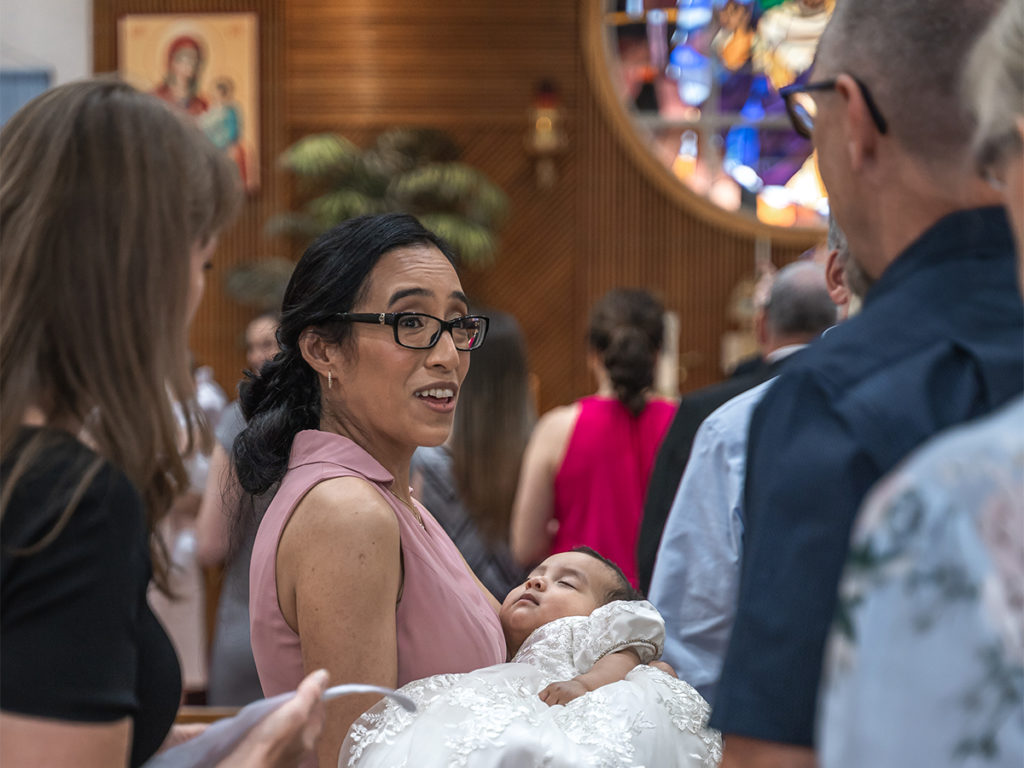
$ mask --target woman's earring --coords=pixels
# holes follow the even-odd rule
[[[329,369],[328,374],[328,389],[332,389],[332,373]]]

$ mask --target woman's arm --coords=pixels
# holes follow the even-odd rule
[[[553,497],[553,482],[564,455],[579,413],[579,407],[575,405],[560,407],[548,412],[539,420],[532,433],[525,452],[511,518],[510,545],[513,556],[522,567],[531,567],[549,554],[553,532],[550,527],[554,514]]]
[[[304,671],[327,669],[336,683],[358,682],[393,687],[397,685],[397,642],[396,605],[400,583],[400,533],[394,512],[377,490],[361,479],[347,477],[327,480],[314,487],[298,505],[282,535],[277,554],[277,580],[279,600],[284,618],[300,636]],[[378,700],[377,696],[347,696],[328,703],[324,734],[318,746],[319,764],[325,768],[336,766],[339,748],[350,725]]]
[[[590,670],[567,681],[554,682],[540,692],[539,697],[550,706],[558,704],[565,704],[583,694],[608,684],[622,680],[630,671],[641,663],[640,657],[630,647],[620,651],[606,655],[597,661]]]
[[[109,723],[79,723],[0,712],[0,765],[12,768],[73,765],[85,768],[108,768],[127,765],[132,728],[129,717]],[[261,722],[218,764],[218,768],[291,768],[310,754],[323,726],[324,706],[321,699],[328,681],[327,673],[320,671],[303,679],[295,696]],[[174,726],[181,731],[189,730],[188,739],[198,736],[207,726]],[[165,743],[164,748],[174,745]]]
[[[197,550],[197,558],[200,564],[208,567],[218,565],[226,558],[229,545],[230,517],[237,508],[240,498],[240,488],[234,474],[230,458],[222,446],[218,442],[214,447],[210,459],[206,486],[202,498],[196,522]]]
[[[217,768],[293,768],[311,754],[323,727],[325,707],[322,699],[329,677],[325,671],[319,670],[305,678],[299,686],[295,696],[260,722],[225,759],[218,763]]]
[[[83,723],[28,716],[0,711],[0,764],[7,768],[34,768],[38,766],[55,766],[74,765],[83,768],[104,768],[127,765],[132,729],[130,717],[107,723]]]

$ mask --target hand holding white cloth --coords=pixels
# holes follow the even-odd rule
[[[242,709],[236,716],[217,721],[211,725],[201,734],[185,743],[159,753],[144,764],[143,768],[213,768],[226,759],[233,757],[232,753],[255,728],[297,695],[297,691],[293,691],[251,703]],[[379,693],[392,699],[409,711],[415,710],[415,706],[409,698],[390,689],[370,685],[346,684],[326,689],[321,698],[325,701],[344,695],[359,693]]]

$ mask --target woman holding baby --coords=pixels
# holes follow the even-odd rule
[[[235,443],[234,458],[242,488],[255,495],[277,488],[257,534],[251,565],[250,608],[254,656],[266,696],[293,689],[306,670],[327,668],[334,680],[396,687],[433,674],[463,672],[507,660],[495,599],[478,581],[439,524],[410,494],[410,460],[417,446],[439,445],[447,438],[472,351],[484,343],[488,319],[472,314],[447,245],[408,215],[390,214],[352,219],[328,232],[310,246],[297,266],[285,294],[278,336],[282,351],[242,388],[241,403],[249,424]],[[348,726],[375,701],[365,695],[328,703],[327,722],[319,747],[320,765],[334,765]]]
[[[446,679],[506,662],[514,653],[521,669],[522,650],[538,628],[557,619],[587,616],[610,601],[633,601],[637,596],[618,567],[595,552],[562,554],[572,562],[543,564],[500,605],[469,568],[443,529],[410,493],[410,462],[416,448],[445,442],[473,351],[484,344],[489,320],[471,312],[446,244],[408,215],[390,214],[353,219],[336,227],[311,245],[296,267],[284,299],[278,336],[281,352],[241,388],[241,404],[249,423],[233,446],[239,482],[250,494],[275,493],[255,539],[250,576],[250,613],[253,654],[266,696],[293,688],[306,671],[325,667],[336,681],[397,687],[439,675]],[[603,699],[583,697],[586,692],[624,678],[637,665],[658,657],[661,617],[644,622],[653,633],[642,654],[632,652],[634,614],[654,611],[646,602],[643,609],[626,607],[610,625],[629,628],[621,638],[602,632],[587,663],[559,633],[550,640],[560,647],[548,662],[565,655],[579,664],[562,664],[520,686],[534,706],[601,707]],[[330,702],[318,753],[320,766],[334,766],[349,727],[376,702],[369,695]],[[700,745],[718,738],[703,731],[707,707],[689,687],[659,670],[648,670],[666,690],[684,690],[696,697],[687,705]],[[444,762],[445,750],[437,744],[420,758]],[[545,733],[563,734],[560,719]],[[420,727],[431,730],[436,721],[429,715]],[[357,731],[367,733],[364,719]]]

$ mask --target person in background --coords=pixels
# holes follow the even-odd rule
[[[972,765],[1014,768],[1024,765],[1024,397],[1019,396],[992,415],[939,435],[913,454],[874,489],[858,516],[840,589],[838,615],[832,627],[823,680],[818,733],[822,768],[892,768],[915,765],[943,768]],[[1008,0],[975,47],[962,91],[975,106],[978,124],[974,150],[978,165],[1003,196],[1016,232],[1019,286],[1024,282],[1024,2]]]
[[[180,447],[178,404],[192,446],[199,440],[187,345],[188,326],[204,290],[204,271],[239,202],[237,179],[228,161],[192,125],[160,101],[110,77],[59,85],[28,103],[0,130],[0,303],[3,309],[0,331],[0,645],[0,763],[7,768],[74,765],[82,768],[141,765],[155,752],[196,733],[196,726],[173,726],[181,691],[180,670],[168,637],[146,602],[149,579],[166,589],[168,562],[153,531],[189,482]],[[309,752],[322,724],[326,673],[319,672],[302,681],[298,694],[255,728],[219,766],[291,766]]]
[[[725,735],[723,766],[800,766],[813,764],[816,707],[825,641],[835,612],[839,576],[847,556],[852,522],[870,488],[915,448],[939,431],[991,412],[1024,391],[1024,307],[1013,279],[1016,269],[1012,233],[998,195],[976,175],[970,159],[972,120],[951,96],[972,45],[1000,5],[992,0],[891,2],[887,0],[845,0],[837,6],[821,41],[810,80],[783,90],[795,128],[812,138],[833,215],[848,238],[852,260],[870,282],[859,314],[830,331],[782,371],[752,415],[743,502],[747,521],[735,620],[716,693],[711,723]]]
[[[212,706],[242,706],[263,696],[251,650],[249,627],[249,568],[252,547],[260,517],[270,500],[269,495],[256,500],[256,508],[248,509],[252,501],[242,494],[230,462],[230,455],[234,440],[246,424],[237,399],[226,408],[215,432],[216,440],[210,459],[210,471],[196,522],[197,559],[204,567],[224,567],[209,660],[207,703]],[[276,332],[279,323],[277,311],[267,311],[248,322],[245,333],[247,370],[255,376],[277,352]],[[238,528],[234,533],[237,540],[233,549],[231,523],[237,514]]]
[[[509,524],[522,458],[535,418],[524,337],[514,316],[492,310],[487,312],[489,319],[487,344],[473,354],[473,366],[467,376],[456,412],[451,436],[443,445],[418,448],[412,457],[411,480],[414,496],[426,506],[458,547],[471,569],[497,599],[503,599],[512,587],[521,582],[525,574],[513,558],[508,546]]]
[[[245,351],[248,370],[253,374],[258,375],[264,364],[273,358],[279,350],[276,334],[280,322],[279,311],[275,309],[270,309],[259,314],[248,323],[245,330]]]
[[[637,584],[636,545],[645,493],[656,454],[675,412],[676,402],[655,396],[651,389],[663,335],[663,306],[647,291],[616,289],[601,298],[592,310],[589,326],[589,366],[598,383],[597,392],[570,405],[558,407],[541,417],[527,446],[512,518],[511,537],[512,554],[523,567],[531,567],[549,554],[584,546],[592,547],[619,563],[632,584]]]
[[[484,343],[488,318],[471,314],[447,245],[410,215],[386,214],[354,218],[335,227],[312,243],[297,264],[284,295],[278,336],[281,352],[241,387],[242,406],[248,422],[234,444],[234,466],[243,490],[257,496],[280,484],[257,530],[250,568],[250,619],[252,647],[263,690],[269,696],[292,688],[309,670],[326,667],[337,680],[393,687],[433,674],[467,671],[506,660],[495,598],[480,584],[440,525],[410,494],[410,464],[415,448],[447,441],[472,351]],[[349,726],[375,699],[355,696],[327,704],[327,724],[318,751],[320,766],[336,766],[339,748]]]
[[[152,609],[169,634],[181,665],[184,704],[207,704],[208,671],[208,640],[206,616],[206,589],[201,564],[197,557],[197,537],[198,517],[211,466],[212,454],[204,447],[183,456],[189,477],[188,488],[176,498],[170,512],[159,524],[157,532],[170,555],[169,566],[170,594],[165,594],[154,584],[150,586],[149,599]],[[225,394],[213,378],[213,370],[208,366],[194,366],[195,402],[202,413],[208,429],[216,431],[227,402]],[[183,449],[187,443],[185,421],[180,419]]]
[[[665,660],[713,706],[718,676],[728,641],[735,607],[745,524],[742,496],[751,412],[771,385],[771,379],[734,397],[715,410],[701,425],[694,440],[693,449],[668,516],[652,578],[650,598],[666,620]],[[809,262],[796,262],[779,270],[767,303],[768,313],[788,322],[810,310],[804,317],[816,319],[821,334],[835,321],[837,307],[845,307],[849,291],[836,278],[837,272]],[[833,250],[830,265],[849,258],[848,250]],[[837,230],[832,235],[833,243],[846,248]],[[822,312],[822,298],[829,300],[830,312]],[[801,345],[787,360],[799,359]]]
[[[649,595],[652,573],[666,521],[689,457],[696,433],[701,424],[715,409],[736,396],[776,376],[791,354],[814,338],[836,321],[836,308],[819,278],[802,281],[795,278],[789,282],[789,289],[778,295],[774,307],[766,305],[772,288],[766,288],[754,318],[754,328],[762,363],[750,372],[687,394],[682,398],[672,423],[658,452],[647,490],[637,548],[639,589]],[[837,248],[835,227],[829,226],[829,250]]]

